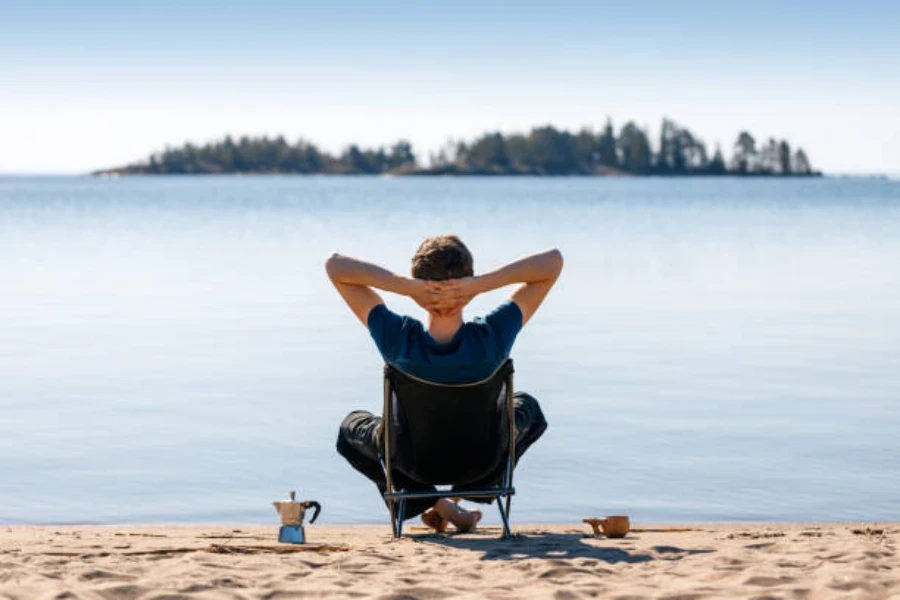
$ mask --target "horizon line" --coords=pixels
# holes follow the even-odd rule
[[[316,176],[337,177],[383,177],[383,174],[302,173],[176,173],[156,174],[126,173],[116,175],[120,177],[158,177],[162,176],[183,177],[306,177]],[[78,177],[103,178],[90,171],[84,172],[9,172],[0,171],[0,177],[6,178],[45,177],[65,177],[74,178]],[[822,172],[821,176],[825,178],[839,178],[843,177],[858,178],[883,178],[900,181],[900,171],[892,172],[861,172],[847,171],[843,172]],[[459,174],[451,177],[543,177],[604,178],[609,176],[579,174],[547,175],[511,174],[497,175]],[[633,175],[626,173],[616,178],[629,177],[643,178],[652,177],[684,177],[681,175],[665,175],[659,174]],[[726,177],[745,178],[741,175],[709,175],[709,177],[721,178]],[[692,175],[689,177],[702,177],[705,175]],[[398,177],[403,175],[392,175]]]

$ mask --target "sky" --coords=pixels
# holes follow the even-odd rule
[[[144,159],[153,152],[188,141],[203,143],[230,135],[285,135],[290,141],[301,137],[335,153],[353,142],[372,147],[407,138],[423,160],[450,139],[471,139],[487,131],[516,132],[547,124],[572,130],[602,127],[609,116],[617,128],[630,120],[648,128],[654,140],[664,115],[689,128],[713,149],[718,142],[728,154],[741,129],[763,139],[773,135],[805,149],[815,167],[830,173],[900,173],[900,3],[895,0],[710,2],[633,0],[629,2],[492,2],[255,1],[251,2],[161,0],[145,3],[98,1],[0,0],[0,173],[81,173]]]

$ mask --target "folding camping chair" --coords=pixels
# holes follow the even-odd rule
[[[387,483],[384,497],[390,512],[394,538],[401,538],[406,500],[413,499],[460,497],[496,499],[503,524],[503,538],[510,536],[509,517],[511,498],[514,493],[513,476],[515,449],[515,426],[513,396],[513,362],[509,358],[487,378],[476,383],[451,385],[429,382],[404,373],[389,364],[384,367],[383,462]],[[424,486],[453,485],[454,489],[423,492],[397,488],[396,472]],[[497,481],[493,486],[483,483]]]

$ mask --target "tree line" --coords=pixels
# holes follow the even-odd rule
[[[168,148],[145,161],[96,173],[175,174],[431,174],[486,175],[753,175],[809,176],[822,174],[813,169],[805,151],[799,147],[793,150],[788,142],[771,137],[759,141],[746,131],[739,132],[727,161],[720,147],[716,146],[711,156],[704,142],[688,130],[669,119],[663,119],[658,140],[654,145],[645,129],[629,121],[616,132],[610,119],[600,132],[587,128],[574,133],[548,126],[534,128],[527,134],[486,133],[471,142],[451,141],[430,156],[427,167],[420,164],[409,142],[401,140],[389,147],[366,149],[351,145],[338,155],[329,154],[304,139],[291,144],[283,137],[242,137],[236,141],[231,137],[201,146],[188,143],[179,148]]]

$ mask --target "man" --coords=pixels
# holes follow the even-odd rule
[[[529,321],[559,276],[563,265],[562,254],[555,249],[522,258],[493,271],[475,276],[472,255],[459,238],[452,234],[427,238],[419,247],[412,260],[412,279],[398,275],[371,263],[335,254],[326,261],[326,270],[331,280],[352,311],[369,330],[384,360],[402,371],[428,381],[452,384],[480,381],[491,374],[505,361],[522,326]],[[374,482],[383,494],[387,485],[380,461],[380,418],[366,411],[353,411],[341,424],[337,444],[338,451],[355,468]],[[444,531],[450,522],[461,531],[472,531],[481,517],[481,511],[465,509],[445,498],[433,503],[429,500],[408,502],[403,519],[422,513],[423,522],[438,531]],[[516,460],[542,435],[547,425],[537,401],[530,394],[515,393]],[[464,323],[462,310],[476,295],[513,284],[521,284],[504,303],[483,318]],[[426,326],[409,316],[400,316],[388,310],[376,289],[408,296],[428,312]],[[424,489],[420,484],[400,481],[411,489]]]

